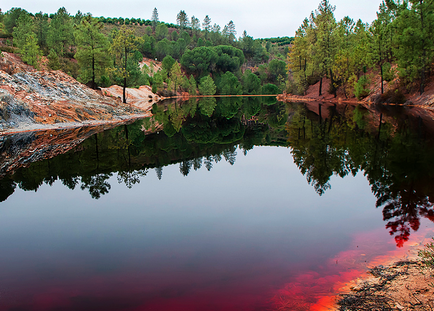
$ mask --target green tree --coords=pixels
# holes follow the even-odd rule
[[[78,62],[80,66],[80,71],[79,80],[83,83],[91,82],[91,87],[96,89],[97,85],[96,82],[105,72],[110,63],[109,54],[109,44],[108,40],[101,31],[104,25],[99,20],[94,18],[90,15],[86,15],[81,21],[80,24],[75,27],[74,35],[77,46],[77,51],[74,57]]]
[[[170,78],[172,82],[173,84],[174,82],[174,89],[176,95],[176,93],[178,88],[181,84],[183,80],[183,76],[184,77],[182,73],[180,64],[177,62],[175,62],[172,66],[170,70]]]
[[[394,23],[396,25],[398,34],[397,39],[398,43],[395,51],[398,61],[398,69],[401,77],[407,79],[408,82],[412,82],[418,78],[420,82],[420,95],[424,92],[426,81],[426,77],[429,70],[429,65],[433,62],[434,48],[434,42],[431,37],[434,31],[434,1],[430,0],[410,0],[409,2],[411,5],[409,9],[403,10]]]
[[[192,74],[189,79],[189,84],[188,93],[191,95],[196,95],[197,91],[197,86],[196,81],[193,76]]]
[[[174,58],[172,56],[168,55],[164,57],[162,63],[162,67],[166,72],[170,72],[170,71],[172,67],[175,63],[176,62]]]
[[[222,75],[220,80],[219,87],[219,93],[223,95],[241,95],[242,93],[242,87],[238,79],[232,72],[228,71],[223,75]]]
[[[205,76],[211,72],[216,62],[217,56],[216,52],[212,49],[207,47],[198,47],[191,50],[187,50],[181,58],[181,64],[186,70],[188,74],[193,74],[199,77]]]
[[[285,62],[281,60],[274,59],[268,64],[268,68],[269,80],[275,82],[279,76],[281,76],[285,78],[287,77],[287,73],[286,64]]]
[[[71,18],[69,14],[63,6],[54,15],[50,23],[47,35],[47,40],[48,48],[55,50],[58,55],[62,58],[69,50],[73,43],[73,28]]]
[[[176,21],[177,19],[177,25],[180,26],[181,30],[182,30],[188,27],[189,26],[188,17],[185,11],[183,10],[181,10],[177,15]]]
[[[24,45],[21,47],[20,52],[23,61],[28,64],[35,67],[36,68],[38,68],[39,64],[39,60],[42,55],[42,52],[39,47],[37,43],[36,35],[33,33],[26,37],[26,41]]]
[[[29,14],[26,10],[19,8],[14,7],[5,13],[5,14],[3,18],[3,23],[7,32],[7,33],[12,34],[14,30],[14,26],[15,28],[17,26],[17,22],[21,15],[29,15]]]
[[[261,81],[259,77],[251,72],[250,70],[246,70],[243,75],[242,78],[243,93],[249,95],[253,95],[258,94],[260,93],[261,85]]]
[[[200,29],[200,23],[199,19],[194,16],[192,16],[191,19],[190,26],[192,29],[193,33],[197,35],[199,33]]]
[[[211,18],[207,15],[206,15],[202,24],[203,31],[205,32],[205,39],[208,39],[208,35],[211,31],[212,28],[211,23]]]
[[[49,25],[48,18],[48,14],[45,14],[41,12],[35,14],[34,23],[35,21],[35,32],[37,36],[38,44],[45,52],[47,48],[47,36]]]
[[[124,24],[117,33],[113,40],[110,50],[111,54],[116,57],[118,61],[116,65],[115,75],[121,77],[123,80],[123,103],[126,103],[126,93],[127,79],[129,75],[127,64],[128,64],[128,59],[132,52],[138,50],[138,47],[142,40],[142,39],[134,36],[134,30],[130,29],[129,30]]]
[[[159,22],[159,20],[157,8],[154,8],[151,19],[152,24],[152,28],[154,32]]]
[[[322,82],[324,77],[326,76],[330,77],[332,87],[334,84],[334,79],[332,70],[333,62],[338,47],[336,34],[337,24],[334,15],[335,7],[330,4],[328,0],[322,0],[313,18],[315,25],[315,30],[316,42],[314,43],[313,50],[314,60],[320,79],[319,95],[322,96]],[[334,92],[336,96],[335,90]]]
[[[217,55],[215,71],[224,74],[226,71],[237,72],[243,64],[245,60],[243,52],[239,49],[232,46],[226,45],[220,45],[213,48]]]
[[[14,40],[14,44],[20,51],[26,43],[27,41],[27,37],[30,35],[34,34],[34,22],[32,17],[28,14],[21,14],[16,23],[16,27],[14,27],[13,34]]]
[[[214,95],[216,92],[216,88],[215,84],[213,80],[210,76],[205,76],[200,80],[199,89],[199,93],[202,95]]]

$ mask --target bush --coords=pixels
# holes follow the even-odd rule
[[[370,91],[369,86],[370,81],[369,80],[366,76],[361,76],[363,77],[360,77],[354,87],[354,94],[357,98],[359,100],[369,95]]]
[[[404,104],[406,101],[405,95],[403,93],[400,89],[391,90],[393,89],[386,91],[385,93],[381,95],[380,100],[381,103],[389,103],[400,104]]]
[[[434,268],[434,244],[433,242],[429,242],[431,243],[426,244],[424,249],[420,251],[419,252],[418,254],[422,261],[426,266],[427,267],[431,269]]]
[[[395,77],[396,70],[392,68],[391,64],[387,62],[383,65],[383,79],[388,82],[392,81]]]

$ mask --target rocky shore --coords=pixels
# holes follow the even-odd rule
[[[149,111],[153,104],[161,99],[146,88],[141,90],[129,89],[126,93],[133,94],[125,105],[116,94],[120,87],[116,86],[97,91],[86,86],[61,71],[37,71],[32,67],[22,63],[18,56],[3,51],[3,56],[0,60],[0,133],[16,131],[43,129],[56,127],[61,128],[63,124],[70,127],[84,125],[89,122],[96,122],[117,121],[144,115]]]

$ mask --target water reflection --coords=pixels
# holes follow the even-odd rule
[[[398,246],[402,246],[409,238],[411,232],[419,229],[421,216],[434,221],[433,198],[434,150],[432,146],[433,130],[432,118],[427,111],[413,109],[342,105],[335,105],[320,103],[288,103],[276,102],[274,98],[219,98],[191,99],[185,102],[169,101],[152,107],[153,117],[97,133],[92,133],[69,135],[72,141],[63,143],[69,146],[66,153],[53,156],[46,160],[33,162],[29,160],[10,171],[4,170],[11,165],[2,165],[0,188],[0,201],[5,201],[17,188],[36,191],[42,184],[51,184],[58,179],[69,189],[81,188],[88,191],[92,198],[97,199],[110,192],[109,178],[116,174],[118,182],[131,188],[153,169],[158,179],[162,179],[165,166],[177,163],[181,174],[187,176],[193,171],[205,167],[209,172],[215,163],[224,160],[234,166],[238,148],[245,154],[255,146],[264,145],[290,147],[294,162],[318,195],[323,195],[332,187],[331,176],[343,177],[361,172],[366,176],[377,199],[376,206],[383,209],[383,217],[387,228],[394,237]],[[45,134],[39,134],[38,138],[2,138],[0,150],[4,160],[19,156],[39,139],[41,145],[47,146]],[[56,137],[69,136],[64,133],[57,133],[44,150],[57,154],[54,142]]]

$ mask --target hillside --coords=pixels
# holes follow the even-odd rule
[[[32,67],[25,64],[14,54],[3,52],[4,57],[0,60],[0,131],[26,130],[46,128],[56,124],[57,127],[70,126],[79,126],[89,122],[99,122],[118,121],[142,115],[149,110],[153,103],[160,99],[149,90],[127,90],[127,94],[140,92],[135,96],[131,95],[129,104],[123,104],[117,96],[118,85],[103,90],[104,92],[93,90],[61,71],[37,71]]]

